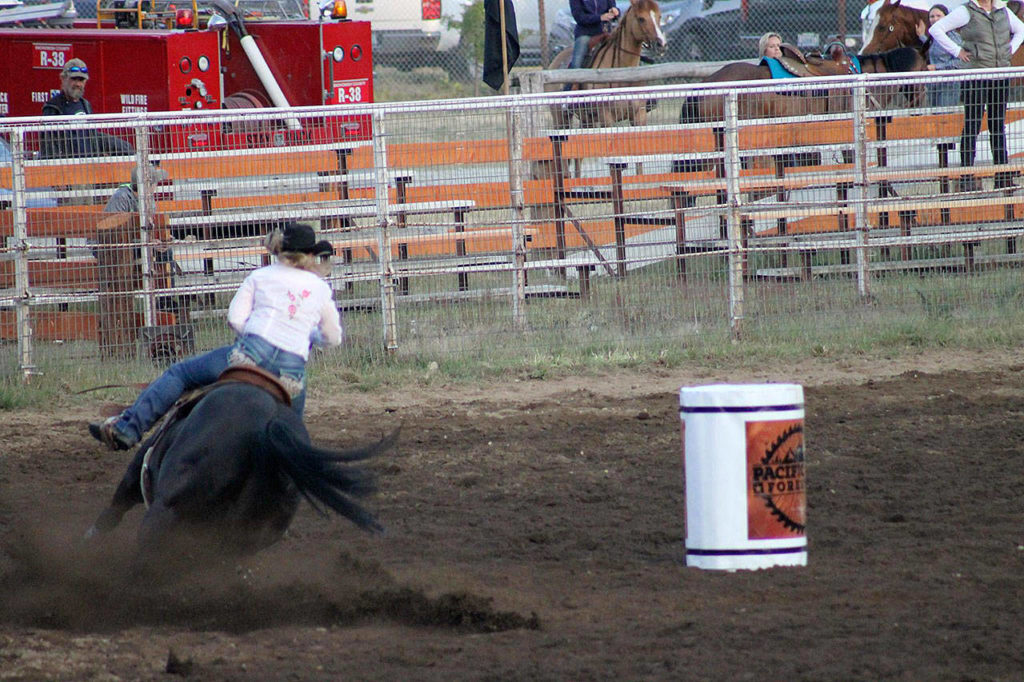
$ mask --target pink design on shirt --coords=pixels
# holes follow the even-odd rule
[[[289,300],[294,302],[287,307],[287,309],[290,319],[294,317],[298,311],[299,307],[301,304],[302,299],[308,298],[312,293],[308,290],[304,290],[299,294],[299,298],[295,298],[297,297],[289,291],[287,293]]]

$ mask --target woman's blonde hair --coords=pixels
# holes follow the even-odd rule
[[[767,32],[760,37],[758,44],[759,56],[764,56],[767,48],[768,41],[772,38],[777,38],[782,43],[782,38],[780,34],[773,32]]]
[[[311,272],[325,278],[331,272],[331,264],[328,258],[321,261],[321,257],[314,254],[294,251],[283,251],[284,235],[282,229],[275,229],[268,233],[265,239],[265,247],[270,254],[276,256],[279,262],[286,265]]]

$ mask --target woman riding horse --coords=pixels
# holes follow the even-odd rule
[[[631,4],[611,33],[603,35],[593,53],[589,68],[621,68],[638,66],[644,45],[664,49],[666,40],[660,26],[660,8],[656,0],[631,0]],[[571,125],[573,115],[578,116],[582,127],[610,126],[618,121],[627,120],[633,125],[646,125],[646,100],[636,101],[611,101],[592,106],[581,105],[568,107],[554,106],[552,112],[555,128],[565,128]],[[549,70],[566,68],[572,55],[572,49],[566,48],[549,65]],[[599,84],[575,84],[577,90],[583,90],[614,87],[611,83]],[[559,90],[560,86],[552,85],[546,88],[550,93]]]

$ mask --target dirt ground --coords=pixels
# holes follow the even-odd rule
[[[138,509],[98,548],[81,549],[77,540],[111,494],[127,459],[95,445],[84,430],[91,413],[80,407],[0,414],[0,680],[228,679],[492,680],[781,679],[842,680],[1019,680],[1024,669],[1024,365],[1016,354],[937,354],[889,361],[819,359],[797,366],[743,370],[650,370],[558,381],[510,381],[473,387],[441,386],[346,396],[310,395],[308,421],[314,442],[335,448],[364,443],[402,423],[401,443],[374,463],[381,490],[370,502],[388,533],[374,537],[337,518],[321,518],[305,505],[284,541],[248,561],[149,590],[126,582],[125,568],[141,513]],[[807,567],[731,572],[687,568],[678,393],[680,385],[753,381],[801,382],[806,390]]]

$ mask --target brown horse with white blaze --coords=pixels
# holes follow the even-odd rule
[[[660,50],[666,47],[666,39],[660,25],[661,17],[660,5],[654,0],[631,0],[630,6],[612,31],[600,37],[600,43],[592,50],[593,57],[588,68],[616,68],[635,67],[639,65],[644,46]],[[570,126],[574,115],[579,118],[581,127],[608,127],[619,121],[627,120],[632,125],[646,125],[647,99],[639,99],[573,106],[564,109],[560,106],[553,106],[551,110],[555,128],[565,128]],[[560,52],[550,64],[548,69],[559,69],[566,68],[573,52],[571,47]],[[621,85],[613,83],[585,83],[574,86],[579,90],[599,89]],[[550,84],[545,89],[550,92],[560,91],[561,84]]]

